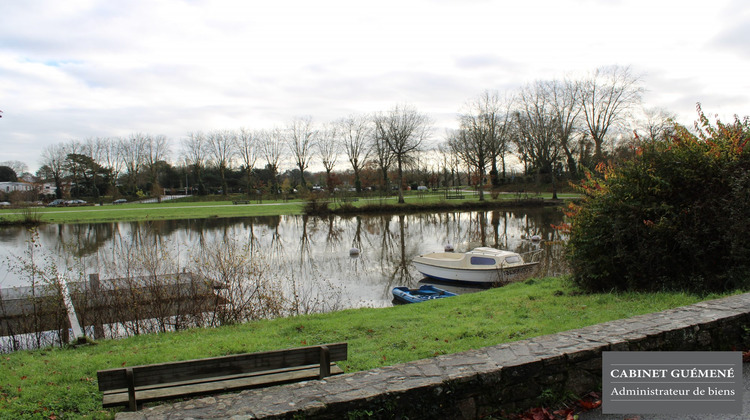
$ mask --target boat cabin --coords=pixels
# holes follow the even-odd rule
[[[469,258],[469,265],[485,266],[508,267],[523,264],[524,262],[521,256],[517,253],[486,247],[480,247],[466,253]]]

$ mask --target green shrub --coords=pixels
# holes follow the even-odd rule
[[[310,198],[305,204],[303,208],[304,214],[309,215],[324,216],[330,214],[331,211],[328,200],[319,200],[316,198]]]
[[[700,120],[696,124],[697,136],[680,126],[676,127],[676,136],[664,142],[648,142],[638,149],[635,158],[616,167],[598,167],[601,176],[587,175],[579,187],[585,196],[583,202],[570,206],[570,237],[568,253],[574,280],[581,287],[591,291],[614,290],[687,290],[697,292],[717,291],[747,287],[750,283],[750,247],[746,244],[750,231],[750,149],[746,147],[750,134],[750,124],[747,117],[742,120],[736,117],[733,123],[712,125],[699,109]]]

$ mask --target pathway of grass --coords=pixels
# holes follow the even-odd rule
[[[564,278],[547,278],[436,301],[377,309],[361,309],[254,322],[214,329],[198,329],[181,332],[139,336],[120,340],[106,340],[92,346],[20,352],[4,355],[0,361],[0,418],[111,418],[115,412],[101,409],[101,396],[97,390],[96,371],[108,368],[276,349],[343,341],[349,342],[349,359],[342,365],[346,371],[358,371],[508,342],[686,305],[717,296],[702,297],[677,293],[644,294],[640,293],[582,295]]]

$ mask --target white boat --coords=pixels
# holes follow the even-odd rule
[[[479,247],[465,253],[439,252],[421,255],[413,259],[413,264],[424,276],[443,281],[452,281],[482,284],[503,284],[524,279],[531,275],[539,263],[528,258],[526,262],[522,255],[514,252],[487,247]]]

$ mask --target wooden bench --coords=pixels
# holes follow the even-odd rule
[[[464,197],[464,195],[446,195],[446,199],[463,199]]]
[[[242,204],[248,204],[251,202],[248,200],[237,200],[233,201],[234,206],[235,205]]]
[[[103,407],[127,406],[129,410],[134,411],[143,403],[246,389],[327,377],[344,372],[335,362],[347,360],[347,342],[274,351],[241,354],[210,358],[102,370],[97,372],[99,389],[103,394]]]

